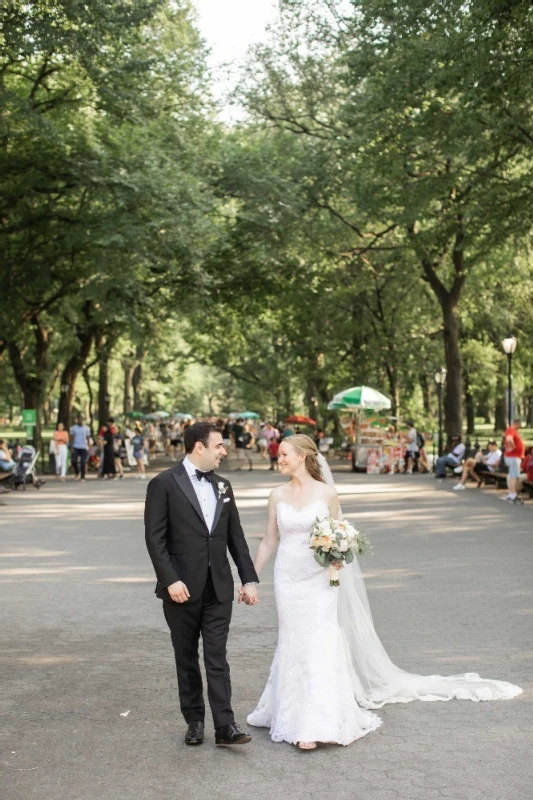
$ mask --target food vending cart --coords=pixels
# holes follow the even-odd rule
[[[386,396],[367,386],[351,387],[337,394],[329,404],[327,409],[338,411],[341,415],[341,424],[352,443],[352,471],[365,470],[371,474],[386,471],[394,472],[402,457],[402,448],[395,432],[392,418],[377,413],[390,410],[391,402]]]

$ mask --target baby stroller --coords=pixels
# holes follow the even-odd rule
[[[11,484],[15,490],[22,486],[24,491],[27,485],[31,483],[38,489],[45,483],[36,476],[36,466],[39,453],[32,445],[26,445],[21,448],[18,460],[11,476]]]

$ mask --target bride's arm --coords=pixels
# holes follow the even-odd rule
[[[265,534],[261,541],[255,558],[254,565],[256,571],[259,576],[263,568],[266,564],[277,547],[278,537],[278,532],[276,510],[277,489],[274,489],[269,496],[267,524]]]
[[[335,519],[339,519],[341,515],[340,505],[338,495],[336,490],[332,487],[328,486],[327,488],[324,488],[324,493],[325,497],[329,510],[330,516]]]
[[[339,519],[342,517],[338,495],[336,491],[333,487],[328,487],[326,498],[330,515],[334,519]],[[342,569],[343,564],[337,563],[333,563],[334,568],[338,570]]]

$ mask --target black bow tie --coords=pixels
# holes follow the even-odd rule
[[[198,469],[195,470],[198,480],[200,480],[204,478],[209,481],[212,481],[213,479],[214,474],[214,470],[209,470],[211,471],[204,472]]]

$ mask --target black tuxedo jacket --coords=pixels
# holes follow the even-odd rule
[[[213,483],[217,501],[212,530],[208,530],[194,488],[181,461],[177,466],[164,471],[151,480],[148,485],[145,509],[145,534],[147,547],[157,576],[156,595],[163,599],[170,600],[166,587],[179,580],[184,582],[190,594],[190,601],[199,600],[205,586],[210,565],[214,588],[219,602],[228,602],[234,600],[234,585],[227,554],[228,549],[238,570],[242,583],[259,582],[249,552],[242,528],[231,485],[222,477],[215,475]],[[218,487],[219,482],[227,487],[224,494],[220,493]]]

